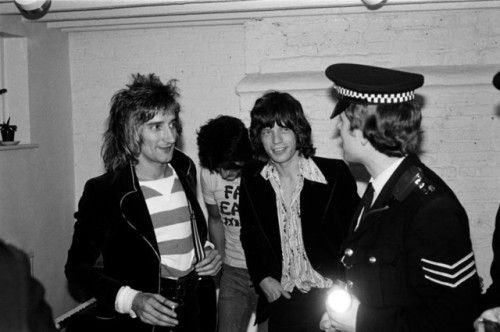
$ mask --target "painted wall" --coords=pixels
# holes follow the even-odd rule
[[[235,115],[247,120],[253,100],[269,88],[288,90],[302,102],[312,123],[319,156],[340,156],[334,138],[335,122],[327,120],[334,103],[330,96],[330,83],[322,76],[326,65],[337,62],[356,62],[392,67],[406,67],[426,74],[426,86],[419,92],[424,101],[424,141],[422,158],[446,180],[462,201],[470,217],[471,231],[480,273],[489,284],[488,268],[491,261],[491,238],[495,213],[500,201],[500,136],[499,125],[500,93],[491,86],[491,78],[500,68],[500,9],[468,9],[455,11],[451,9],[443,11],[375,12],[253,19],[238,23],[207,26],[190,25],[165,28],[134,28],[126,29],[61,33],[55,29],[46,30],[43,25],[8,21],[2,16],[0,31],[5,32],[15,26],[19,35],[29,35],[29,75],[31,140],[41,146],[33,150],[0,151],[0,186],[13,189],[14,196],[1,191],[0,208],[2,215],[0,231],[29,251],[35,251],[35,273],[46,285],[49,299],[57,313],[68,304],[62,269],[72,232],[72,215],[86,180],[103,172],[100,154],[101,137],[111,95],[126,85],[132,73],[156,73],[164,80],[176,77],[180,89],[184,132],[182,149],[197,161],[196,131],[203,123],[219,114]]]
[[[70,86],[68,40],[67,35],[58,31],[45,29],[43,24],[21,23],[19,17],[0,17],[0,31],[27,38],[29,87],[29,96],[24,96],[29,102],[29,110],[31,142],[39,145],[36,149],[0,150],[0,237],[33,255],[33,269],[35,277],[43,283],[46,289],[46,297],[51,305],[56,316],[66,311],[73,303],[66,290],[63,269],[72,231],[72,214],[74,210],[74,185],[71,90]],[[10,86],[8,80],[5,84],[10,93],[15,94],[16,86]]]
[[[232,26],[193,27],[162,29],[146,29],[74,33],[70,35],[70,54],[74,117],[74,135],[76,198],[81,195],[85,180],[102,173],[102,162],[100,156],[100,149],[104,123],[109,111],[109,103],[113,94],[130,82],[131,74],[140,73],[155,73],[165,82],[170,79],[177,79],[180,92],[181,112],[180,116],[183,127],[183,137],[180,148],[197,161],[196,130],[209,119],[221,114],[239,115],[239,99],[235,92],[236,85],[244,76],[244,57],[243,26]]]
[[[451,4],[449,10],[382,12],[361,11],[357,13],[300,17],[267,18],[245,22],[246,76],[237,87],[241,100],[241,117],[248,117],[247,111],[258,95],[270,88],[288,90],[302,101],[313,127],[314,137],[320,155],[341,156],[340,148],[335,144],[335,121],[328,121],[333,102],[330,96],[331,83],[324,77],[324,69],[331,63],[351,62],[405,69],[425,74],[425,85],[417,91],[423,107],[423,128],[422,160],[444,178],[460,199],[469,216],[472,238],[479,271],[488,286],[490,281],[489,268],[492,259],[491,242],[495,215],[500,203],[500,94],[491,83],[494,74],[500,70],[500,32],[499,9],[483,10],[475,9],[455,10]]]

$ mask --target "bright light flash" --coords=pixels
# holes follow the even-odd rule
[[[343,288],[333,288],[330,292],[327,299],[327,304],[329,308],[335,312],[340,313],[344,313],[349,310],[352,303],[352,298],[348,291]]]

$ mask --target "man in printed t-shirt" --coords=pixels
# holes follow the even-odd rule
[[[210,236],[217,249],[223,256],[223,265],[220,283],[219,304],[218,312],[219,316],[218,332],[243,332],[247,330],[252,314],[255,310],[257,302],[257,295],[248,273],[244,254],[240,240],[240,225],[238,204],[240,188],[240,171],[244,164],[251,159],[251,147],[248,132],[241,120],[228,116],[219,116],[200,128],[198,135],[199,158],[202,167],[201,174],[201,183],[204,199],[208,212],[208,219]],[[263,323],[260,330],[266,327]]]

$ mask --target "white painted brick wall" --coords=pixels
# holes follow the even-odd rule
[[[75,174],[76,182],[75,195],[79,198],[86,180],[102,171],[100,155],[101,136],[103,131],[103,124],[109,111],[110,96],[130,82],[130,74],[135,73],[156,73],[164,81],[173,78],[177,78],[181,96],[181,120],[183,124],[183,150],[197,161],[196,130],[210,118],[222,113],[235,115],[239,114],[238,99],[234,88],[243,75],[243,45],[241,41],[241,26],[224,26],[222,27],[204,27],[161,29],[148,29],[78,33],[70,34],[71,52],[71,72],[73,88],[74,116],[73,120],[75,139]]]
[[[128,82],[129,74],[155,72],[163,79],[174,77],[179,79],[183,110],[181,116],[185,129],[183,149],[197,161],[196,129],[210,118],[223,114],[239,116],[248,123],[248,113],[257,97],[268,89],[288,90],[301,101],[312,124],[319,156],[339,157],[340,152],[335,140],[334,122],[328,119],[334,103],[329,94],[330,83],[322,74],[329,64],[339,62],[354,62],[399,68],[409,67],[426,74],[426,84],[419,92],[425,100],[423,125],[424,137],[422,159],[445,179],[461,200],[470,217],[471,231],[480,273],[489,284],[488,270],[491,259],[491,239],[495,213],[500,201],[500,92],[491,87],[491,78],[500,68],[500,9],[453,10],[451,6],[449,11],[377,12],[258,19],[246,21],[239,25],[200,26],[70,33],[70,55],[74,113],[76,198],[80,196],[85,181],[101,171],[99,152],[103,122],[107,114],[110,96]]]
[[[313,87],[305,82],[302,87],[292,86],[290,74],[298,72],[297,81],[304,76],[316,76],[330,64],[338,62],[353,62],[392,67],[410,67],[426,75],[426,86],[418,91],[425,98],[423,127],[424,135],[421,158],[449,183],[467,210],[470,220],[471,234],[480,272],[488,285],[491,256],[491,240],[495,214],[500,202],[500,93],[491,86],[492,77],[500,68],[500,10],[455,10],[451,6],[449,11],[435,11],[384,13],[368,13],[297,17],[271,18],[246,22],[246,67],[252,78],[243,80],[238,87],[244,117],[254,97],[271,88],[288,91],[301,101],[312,124],[319,155],[336,156],[340,153],[332,140],[332,121],[327,120],[333,103],[327,96],[328,87]],[[265,81],[268,76],[273,76],[272,84]]]

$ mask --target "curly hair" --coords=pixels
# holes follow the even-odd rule
[[[276,124],[279,126],[290,129],[294,132],[297,142],[297,149],[303,157],[308,158],[314,155],[316,150],[312,143],[312,132],[311,127],[305,115],[300,102],[288,93],[276,91],[270,91],[257,99],[251,112],[250,138],[255,158],[262,161],[268,161],[269,157],[263,147],[260,135],[262,130],[269,127],[271,128]]]
[[[249,138],[248,130],[240,119],[230,116],[221,115],[214,119],[209,120],[205,125],[201,126],[198,132],[197,141],[199,152],[200,165],[211,172],[215,172],[217,168],[229,169],[234,168],[237,162],[241,162],[245,163],[251,159],[252,155],[251,144]]]
[[[350,122],[350,130],[360,129],[368,140],[376,150],[390,157],[402,157],[410,153],[416,153],[419,147],[421,136],[421,130],[420,128],[422,119],[420,106],[413,101],[394,104],[378,104],[378,105],[353,102],[349,105],[345,111],[346,115]]]
[[[143,141],[141,134],[141,126],[159,113],[172,112],[175,116],[174,125],[178,136],[183,132],[179,119],[180,106],[176,99],[179,95],[175,79],[170,80],[164,85],[156,74],[143,75],[136,74],[132,76],[133,81],[123,89],[114,94],[111,100],[110,112],[106,122],[106,129],[103,136],[103,142],[101,153],[106,171],[116,171],[129,163],[137,164],[137,159],[140,154]]]

